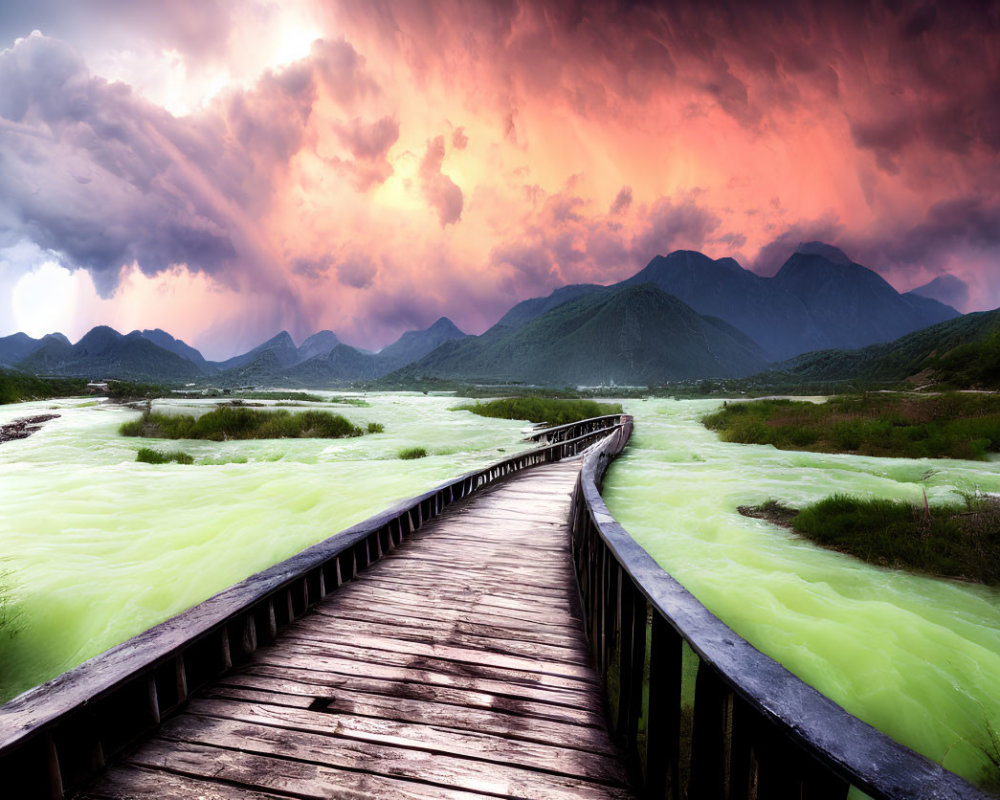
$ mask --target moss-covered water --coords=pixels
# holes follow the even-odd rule
[[[465,411],[450,411],[455,398],[395,394],[368,397],[367,408],[328,403],[313,405],[342,413],[357,425],[384,423],[385,432],[348,439],[296,439],[227,442],[146,440],[118,436],[118,426],[139,413],[122,407],[83,401],[29,403],[0,407],[0,423],[42,413],[61,414],[32,437],[0,445],[0,566],[14,624],[0,630],[0,701],[73,666],[230,585],[403,499],[523,448],[520,422],[479,417]],[[194,457],[194,465],[136,463],[136,452],[142,446],[165,450],[180,449]],[[154,410],[191,414],[214,407],[210,402],[154,402]],[[398,460],[400,449],[424,446],[429,456],[415,461]]]
[[[1000,462],[888,459],[781,451],[769,446],[725,444],[699,423],[700,416],[719,405],[718,401],[665,401],[629,402],[637,423],[630,447],[611,469],[603,491],[611,512],[663,566],[736,631],[851,712],[904,743],[968,778],[979,779],[990,766],[984,750],[991,748],[989,726],[1000,733],[1000,593],[984,587],[872,567],[850,557],[828,551],[771,524],[738,515],[736,507],[775,498],[797,507],[838,492],[923,502],[924,489],[931,502],[959,500],[956,491],[1000,492]]]

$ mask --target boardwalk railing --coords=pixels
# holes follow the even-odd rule
[[[586,458],[573,501],[573,555],[593,656],[609,690],[613,732],[645,797],[708,800],[845,798],[851,785],[878,799],[986,798],[978,789],[851,715],[740,638],[664,571],[611,516],[599,493],[605,471],[630,438],[631,418]]]
[[[622,418],[622,414],[613,414],[588,419],[583,421],[565,424],[552,427],[546,427],[536,428],[527,436],[525,440],[542,441],[552,443],[562,441],[585,434],[606,429],[609,425],[618,424]]]
[[[260,644],[273,640],[280,630],[330,593],[400,544],[410,534],[449,505],[526,468],[574,456],[615,429],[622,417],[603,418],[600,426],[585,420],[558,442],[533,449],[445,483],[432,490],[401,503],[227,589],[188,610],[99,655],[0,707],[0,777],[4,797],[61,799],[98,772],[116,754],[156,728],[162,719],[183,705],[190,694],[249,657]]]

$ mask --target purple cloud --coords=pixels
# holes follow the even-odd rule
[[[421,163],[419,172],[423,194],[430,205],[437,210],[442,228],[460,221],[464,200],[462,190],[446,175],[441,172],[445,152],[444,137],[439,136],[432,140],[428,141],[427,150]]]

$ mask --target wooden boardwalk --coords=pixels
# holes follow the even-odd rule
[[[431,798],[509,797],[540,798],[631,798],[623,765],[605,729],[601,687],[584,641],[569,547],[568,515],[579,459],[536,467],[455,505],[419,529],[403,546],[333,593],[245,663],[193,697],[182,712],[169,718],[152,737],[121,758],[77,798],[84,800],[115,798]]]

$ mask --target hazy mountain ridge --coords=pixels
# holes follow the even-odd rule
[[[424,331],[409,331],[380,353],[365,352],[342,343],[332,331],[321,331],[309,337],[297,348],[288,332],[282,332],[247,352],[221,362],[209,362],[194,348],[160,329],[136,330],[124,335],[108,326],[98,326],[89,331],[74,345],[63,334],[51,334],[37,340],[20,333],[0,339],[0,362],[30,373],[95,379],[112,378],[170,383],[208,381],[221,386],[238,386],[280,382],[308,386],[335,385],[379,377],[425,354],[444,341],[465,336],[448,318],[441,318]]]
[[[190,361],[200,367],[205,374],[214,374],[218,369],[205,359],[197,349],[174,337],[160,328],[150,330],[134,331],[163,349],[170,351]]]
[[[0,338],[0,366],[12,366],[28,357],[50,341],[54,341],[69,345],[69,341],[62,333],[55,333],[47,334],[39,339],[35,339],[22,332],[18,332],[8,336]]]
[[[908,380],[915,385],[941,382],[963,388],[1000,388],[1000,309],[992,311],[972,313],[906,335],[894,341],[849,351],[833,350],[805,354],[780,365],[783,373],[794,380],[811,381],[835,381],[858,380],[886,383]]]
[[[192,381],[202,376],[203,372],[195,363],[150,341],[137,331],[124,335],[107,326],[97,326],[73,345],[63,338],[52,338],[16,365],[19,369],[36,374],[91,378],[108,377],[145,381]]]
[[[550,309],[517,328],[494,328],[485,335],[447,343],[413,364],[386,378],[391,381],[430,377],[463,380],[521,381],[540,384],[637,385],[710,376],[732,377],[757,371],[766,363],[758,348],[741,333],[729,334],[723,324],[703,318],[675,297],[647,284],[588,293]]]
[[[676,251],[667,256],[657,256],[641,272],[621,283],[628,285],[647,281],[678,297],[699,313],[715,316],[738,328],[758,343],[772,360],[783,360],[808,351],[836,348],[854,348],[894,339],[904,334],[960,315],[955,309],[928,298],[913,298],[902,295],[872,270],[854,262],[839,249],[819,242],[804,242],[771,279],[744,269],[731,257],[715,260],[694,251]]]
[[[763,370],[768,362],[801,355],[804,350],[821,351],[822,363],[849,364],[844,351],[879,342],[890,342],[907,333],[960,315],[952,308],[918,292],[900,294],[882,278],[830,245],[812,242],[802,244],[772,278],[756,275],[731,258],[713,259],[691,250],[655,257],[634,276],[614,285],[577,284],[559,287],[547,296],[519,301],[481,336],[467,336],[444,316],[422,331],[406,331],[392,344],[375,353],[346,345],[330,330],[318,331],[297,347],[286,330],[246,352],[220,362],[206,361],[197,349],[159,329],[134,331],[126,335],[100,325],[73,345],[59,333],[37,340],[20,333],[0,339],[0,362],[41,374],[186,382],[209,381],[221,386],[264,385],[337,386],[389,376],[395,381],[417,376],[467,380],[522,380],[534,383],[653,383],[709,377],[739,377]],[[937,284],[953,288],[957,279]]]

